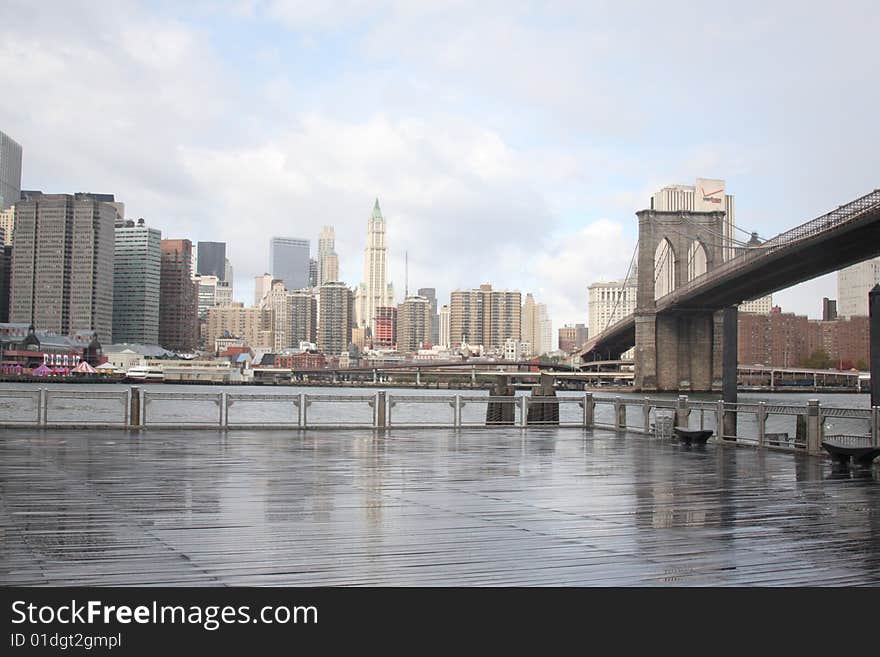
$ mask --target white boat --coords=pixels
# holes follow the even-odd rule
[[[161,367],[144,365],[136,366],[129,369],[126,374],[127,379],[144,383],[155,382],[164,382],[164,374]]]

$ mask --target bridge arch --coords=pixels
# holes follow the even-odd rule
[[[688,251],[687,268],[687,280],[690,281],[708,271],[708,257],[706,248],[698,238],[692,241]]]
[[[675,290],[676,256],[674,248],[668,237],[658,241],[654,254],[655,288],[654,296],[655,300]]]

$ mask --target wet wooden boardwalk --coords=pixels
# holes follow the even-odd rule
[[[360,431],[324,432],[236,431],[228,433],[168,431],[140,435],[114,431],[0,431],[0,585],[57,585],[880,585],[880,486],[876,471],[834,473],[829,461],[747,448],[686,448],[633,435],[551,429],[472,431],[397,431],[385,439]]]

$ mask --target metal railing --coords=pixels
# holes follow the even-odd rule
[[[428,395],[394,394],[384,390],[366,394],[337,394],[155,391],[136,388],[110,391],[71,389],[0,390],[0,427],[165,429],[172,428],[280,428],[295,429],[348,428],[371,429],[535,427],[546,426],[623,431],[658,437],[668,437],[670,426],[712,430],[714,443],[727,442],[764,448],[822,453],[822,439],[837,436],[857,436],[880,447],[880,407],[861,409],[821,406],[817,400],[809,400],[806,405],[692,400],[683,395],[675,399],[595,396],[591,393],[550,396]]]

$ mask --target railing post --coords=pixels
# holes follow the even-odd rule
[[[219,403],[220,407],[219,420],[219,426],[224,427],[227,423],[227,392],[220,392],[220,399]]]
[[[145,390],[141,388],[138,395],[139,399],[140,415],[139,426],[146,427],[146,403],[147,403]]]
[[[132,427],[140,426],[140,387],[133,387],[129,389],[129,426]]]
[[[39,393],[37,413],[37,425],[47,425],[47,390],[44,388],[40,388]]]
[[[725,439],[724,434],[724,404],[723,400],[718,400],[716,403],[716,437],[719,441],[723,441]]]
[[[621,397],[617,396],[614,399],[615,421],[615,426],[617,430],[626,431],[626,407]]]
[[[459,393],[454,396],[454,415],[453,422],[454,428],[461,428],[461,397]]]
[[[308,397],[306,393],[300,393],[300,427],[303,429],[307,428],[307,415]]]
[[[127,388],[124,395],[123,404],[123,426],[127,428],[131,425],[131,402],[132,396],[130,388]]]
[[[807,401],[807,450],[810,455],[818,455],[822,453],[821,442],[822,424],[820,404],[818,399],[811,399]]]
[[[872,406],[871,421],[871,427],[872,445],[876,447],[880,446],[880,406]]]
[[[520,427],[526,427],[528,424],[528,395],[523,395],[520,399],[521,414],[520,423]]]
[[[685,395],[680,395],[676,401],[675,420],[676,426],[687,427],[689,426],[689,418],[688,397]]]
[[[650,416],[651,408],[650,401],[647,397],[643,402],[643,429],[645,435],[650,435]]]
[[[595,402],[592,393],[585,393],[583,403],[584,407],[583,411],[584,421],[584,428],[592,429],[594,425]]]
[[[766,440],[766,425],[767,415],[766,402],[760,401],[758,404],[757,418],[758,434],[758,443],[760,447],[764,447]]]
[[[386,413],[386,391],[379,391],[376,393],[375,406],[375,427],[378,429],[385,429],[387,420]]]

